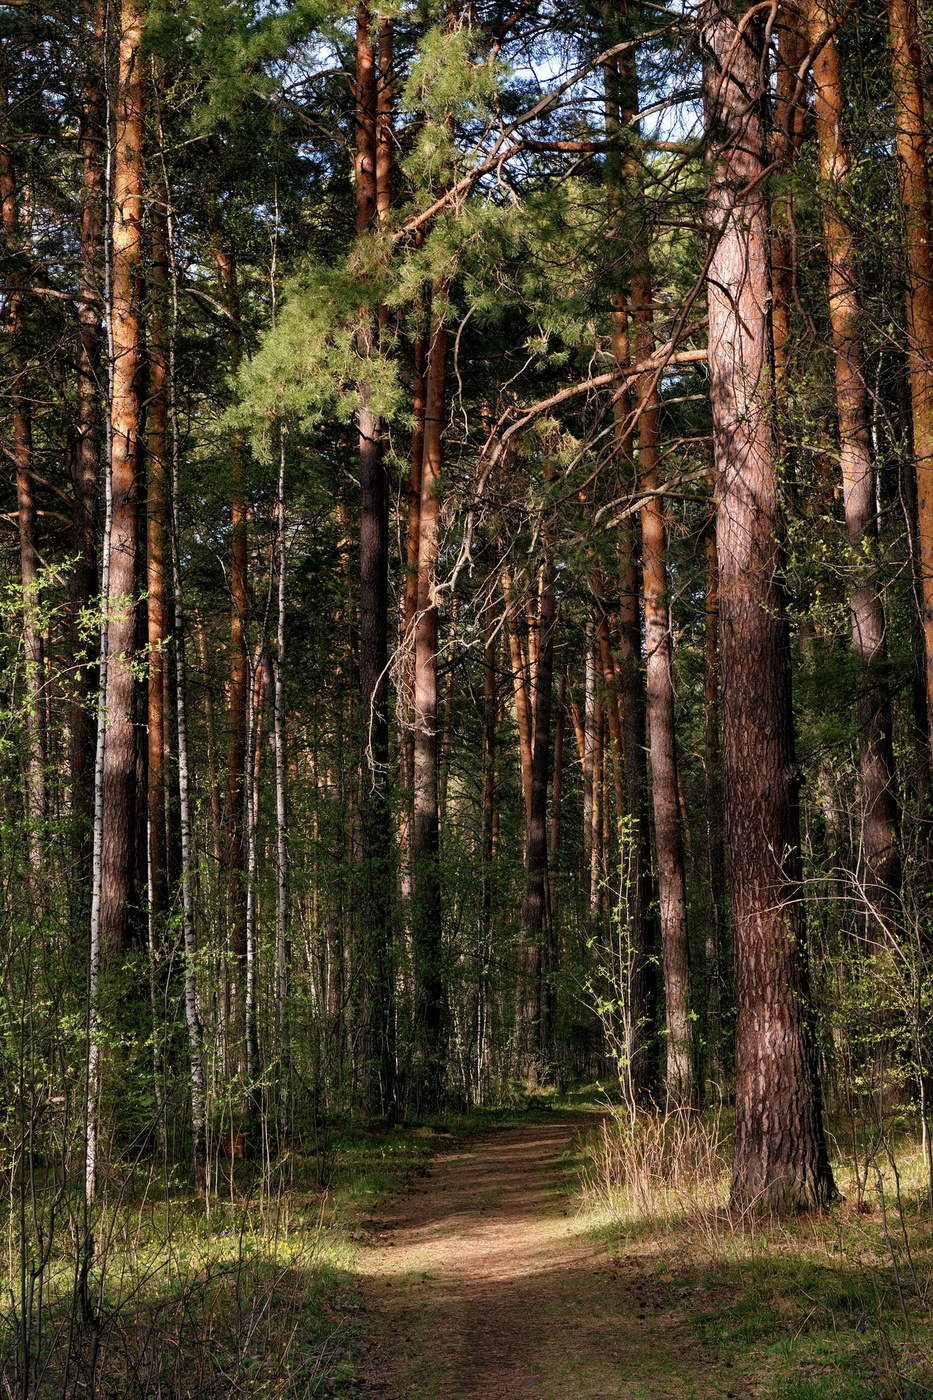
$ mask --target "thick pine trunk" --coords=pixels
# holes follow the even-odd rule
[[[727,829],[735,936],[738,1004],[736,1038],[736,1139],[732,1198],[737,1206],[784,1211],[823,1205],[835,1195],[823,1132],[820,1093],[808,1017],[805,957],[794,909],[799,898],[796,776],[790,710],[790,677],[779,542],[780,518],[769,390],[770,348],[769,220],[762,180],[764,166],[763,23],[757,14],[745,13],[738,22],[734,6],[711,0],[702,9],[704,38],[709,51],[705,83],[708,128],[719,146],[710,184],[709,209],[714,241],[707,277],[710,387],[717,479],[717,518]]]

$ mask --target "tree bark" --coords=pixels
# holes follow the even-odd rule
[[[694,1101],[694,1050],[690,1000],[689,949],[685,867],[680,802],[667,571],[667,547],[663,500],[657,495],[648,495],[641,511],[643,601],[645,625],[645,666],[649,751],[659,903],[665,1011],[665,1094],[668,1107],[691,1106]],[[637,426],[640,488],[646,493],[657,492],[660,451],[657,378],[652,374],[639,389]],[[645,268],[633,280],[636,355],[640,360],[654,351],[651,280]]]
[[[639,534],[637,518],[632,514],[623,520],[617,535],[620,594],[618,617],[617,669],[621,703],[624,803],[620,816],[623,839],[623,867],[626,872],[626,922],[631,949],[629,1003],[630,1044],[626,1047],[633,1090],[641,1100],[650,1097],[656,1076],[656,980],[654,965],[656,936],[651,913],[652,897],[646,749],[646,716],[640,611]],[[631,171],[624,168],[619,148],[623,111],[627,119],[638,109],[632,71],[613,60],[605,68],[605,124],[611,144],[607,162],[609,211],[620,239],[625,235],[625,200],[631,197]],[[635,477],[631,395],[627,389],[612,398],[616,449],[625,486],[632,490]],[[611,295],[611,340],[616,363],[621,366],[629,362],[629,315],[627,294],[620,287]],[[607,40],[613,42],[629,37],[629,8],[626,0],[607,30]]]
[[[288,803],[284,682],[286,647],[286,463],[284,430],[281,436],[276,508],[276,624],[272,690],[275,779],[276,879],[275,917],[275,986],[279,1073],[277,1104],[277,1127],[280,1153],[287,1138],[288,1118],[291,1107],[291,945],[289,933],[289,888]]]
[[[556,608],[553,561],[546,557],[542,570],[537,625],[537,658],[532,699],[534,707],[534,739],[531,768],[531,797],[525,847],[525,889],[521,911],[522,943],[519,953],[519,974],[516,1007],[516,1025],[521,1074],[529,1078],[540,1069],[546,1079],[550,1073],[552,1057],[551,1031],[547,990],[543,984],[549,970],[544,962],[549,923],[548,836],[547,808],[552,700],[553,648]]]
[[[166,249],[171,299],[168,344],[166,397],[169,408],[170,436],[168,492],[175,670],[175,692],[178,760],[178,795],[182,942],[184,957],[184,1011],[189,1053],[189,1092],[192,1127],[192,1156],[195,1186],[205,1192],[207,1184],[206,1116],[202,1022],[198,991],[199,941],[195,905],[194,838],[188,734],[186,631],[178,529],[178,428],[174,379],[174,354],[177,308],[177,280],[170,218],[171,192],[167,185],[164,191],[166,215]],[[220,841],[220,792],[212,782],[212,807],[214,840]]]
[[[763,126],[764,31],[760,16],[717,0],[708,0],[700,11],[708,57],[704,84],[708,129],[715,144],[709,198],[713,243],[707,276],[710,387],[717,479],[717,517],[727,829],[735,935],[738,1006],[736,1038],[736,1138],[732,1195],[736,1207],[784,1211],[825,1205],[835,1194],[823,1132],[820,1090],[807,1011],[806,963],[794,911],[799,898],[796,772],[792,741],[789,662],[781,574],[779,502],[769,395],[769,220],[762,179],[766,159]]]
[[[500,571],[501,585],[506,606],[505,627],[507,638],[518,734],[521,787],[526,827],[530,819],[532,780],[532,753],[533,747],[531,702],[529,693],[528,670],[518,628],[518,610],[515,598],[514,578],[510,567],[504,563]]]
[[[420,1110],[435,1108],[440,1100],[443,1082],[445,1021],[439,845],[439,801],[438,610],[435,592],[437,582],[439,489],[442,468],[449,333],[441,320],[433,322],[428,359],[424,445],[419,520],[417,609],[414,626],[415,656],[415,751],[412,838],[412,932],[415,990],[416,1099]]]
[[[705,814],[707,880],[709,888],[709,912],[704,949],[703,1038],[705,1049],[702,1065],[705,1083],[700,1086],[700,1094],[706,1094],[709,1080],[715,1080],[720,1089],[723,1071],[722,1056],[724,1033],[722,1014],[726,924],[725,911],[726,887],[723,793],[721,765],[718,564],[714,507],[706,528],[704,542],[704,668],[703,701],[704,716],[703,783]],[[715,490],[715,473],[710,471],[711,487]]]
[[[98,0],[91,0],[85,60],[86,68],[81,119],[82,199],[80,229],[81,255],[78,318],[76,444],[71,466],[74,498],[73,517],[73,547],[76,558],[71,580],[71,598],[76,621],[90,604],[98,588],[97,525],[102,447],[102,407],[104,392],[99,298],[103,288],[104,151],[106,142],[104,97],[101,84],[104,37],[103,7]],[[96,679],[90,641],[76,634],[75,651],[79,661],[74,678],[75,697],[71,719],[70,773],[78,846],[85,849],[93,804],[93,733],[92,702]]]
[[[864,862],[864,891],[870,904],[869,937],[874,947],[885,940],[876,934],[876,920],[889,927],[892,897],[901,882],[890,694],[886,672],[885,616],[877,570],[876,472],[872,455],[869,406],[860,329],[861,311],[854,233],[839,209],[849,182],[850,160],[842,129],[843,101],[841,65],[835,37],[826,38],[833,20],[824,0],[808,0],[807,20],[811,47],[820,49],[813,63],[814,110],[823,194],[823,232],[828,265],[828,299],[835,369],[835,389],[846,534],[851,551],[849,603],[852,645],[858,668],[856,706],[862,810],[860,852]]]
[[[168,490],[168,240],[165,209],[155,207],[151,216],[150,308],[148,358],[146,514],[147,645],[147,800],[148,880],[150,935],[153,947],[161,940],[160,927],[168,907],[165,806],[166,802],[165,759],[167,736],[165,721],[164,688],[168,631],[166,565],[166,509]]]
[[[392,957],[392,850],[388,785],[389,733],[387,662],[388,642],[389,481],[384,456],[384,425],[372,409],[369,387],[361,381],[357,416],[360,468],[360,582],[359,671],[361,707],[361,746],[360,859],[363,883],[362,927],[366,930],[358,950],[366,1036],[363,1097],[368,1112],[392,1114],[396,1102]],[[383,187],[377,178],[377,123],[378,85],[369,6],[361,3],[356,16],[355,127],[356,233],[361,237],[374,228]],[[357,349],[364,360],[378,352],[381,316],[362,310]]]
[[[494,889],[494,865],[496,850],[497,733],[499,708],[497,663],[498,638],[490,607],[484,620],[483,647],[482,829],[481,844],[482,873],[480,945],[478,951],[476,1037],[478,1103],[483,1103],[488,1079],[489,1067],[491,994],[492,990],[491,971]]]
[[[929,151],[917,0],[888,0],[888,20],[892,54],[895,130],[898,175],[905,230],[905,249],[908,273],[907,316],[909,336],[909,374],[920,578],[926,665],[925,680],[928,737],[933,743],[933,373],[933,203],[930,190]]]
[[[136,623],[137,499],[141,453],[139,380],[143,350],[139,292],[142,257],[143,155],[145,86],[141,51],[144,10],[137,0],[123,0],[118,9],[119,38],[114,133],[111,244],[111,410],[110,463],[112,510],[109,549],[106,722],[104,748],[101,919],[100,937],[104,956],[116,955],[128,945],[130,910],[134,904],[136,751],[133,718],[134,684],[133,667]]]
[[[26,750],[25,761],[25,809],[29,861],[34,877],[41,873],[43,858],[43,831],[46,813],[44,693],[45,671],[43,639],[38,616],[38,556],[36,542],[36,510],[33,486],[32,412],[28,392],[23,318],[24,302],[19,272],[21,231],[18,181],[12,147],[7,140],[0,140],[0,201],[4,241],[12,288],[7,300],[6,319],[12,369],[8,391],[12,422],[12,456],[15,468],[20,577],[22,593]],[[6,91],[1,93],[5,119],[9,108]]]
[[[230,443],[230,641],[227,707],[229,718],[223,845],[227,933],[231,967],[230,1014],[235,1068],[240,1074],[246,1071],[245,983],[247,975],[246,886],[247,726],[249,683],[249,661],[247,651],[247,628],[249,613],[248,558],[248,523],[245,444],[237,433]],[[243,357],[237,262],[218,234],[213,259],[227,316],[229,361],[231,374],[236,375]]]
[[[412,409],[413,422],[410,444],[406,518],[405,573],[402,601],[403,678],[397,704],[401,719],[401,752],[402,756],[400,834],[399,846],[402,865],[402,896],[406,907],[411,893],[411,830],[415,759],[415,735],[413,719],[414,679],[414,628],[417,609],[421,487],[424,453],[427,338],[423,332],[416,336],[413,348]]]
[[[791,310],[796,288],[796,237],[793,194],[781,191],[773,202],[771,220],[772,302],[772,324],[777,434],[785,453],[789,403],[788,378],[790,351]],[[785,171],[796,159],[805,131],[806,107],[799,98],[797,72],[807,53],[802,17],[796,0],[784,0],[779,14],[778,65],[775,87],[772,158]],[[792,463],[786,464],[793,477]]]

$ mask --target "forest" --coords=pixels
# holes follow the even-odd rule
[[[909,0],[7,0],[0,8],[0,1232],[0,1395],[17,1399],[355,1396],[580,1400],[919,1400],[933,1389],[933,6]]]

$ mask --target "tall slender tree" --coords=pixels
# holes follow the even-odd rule
[[[133,717],[137,579],[137,514],[142,449],[140,383],[142,365],[141,274],[143,259],[143,156],[145,84],[143,49],[144,12],[137,0],[123,0],[116,11],[118,57],[114,117],[111,234],[110,326],[112,355],[110,429],[111,523],[109,537],[109,590],[107,596],[107,657],[105,730],[103,738],[101,941],[105,953],[116,954],[127,946],[131,909],[134,905],[136,745]]]
[[[892,55],[895,139],[898,175],[905,230],[905,249],[908,273],[907,310],[912,442],[916,488],[917,555],[923,617],[928,739],[933,743],[933,377],[930,372],[933,354],[933,202],[931,198],[925,80],[921,50],[918,0],[888,0],[887,12]]]
[[[850,159],[842,125],[844,104],[840,56],[832,28],[832,17],[825,0],[809,0],[807,18],[811,49],[817,53],[813,64],[814,110],[823,194],[823,232],[828,265],[828,300],[835,368],[835,395],[846,532],[851,552],[849,602],[852,646],[858,663],[857,712],[862,817],[860,846],[865,866],[865,889],[873,908],[871,936],[876,945],[875,921],[889,922],[891,899],[899,884],[898,806],[895,791],[891,704],[886,672],[886,625],[878,575],[875,465],[872,454],[869,403],[861,329],[862,312],[854,233],[843,211],[850,178]]]
[[[388,654],[389,491],[384,424],[372,405],[372,389],[364,374],[359,387],[358,429],[360,474],[360,572],[359,661],[361,745],[361,851],[364,937],[359,951],[368,1029],[364,1053],[363,1100],[372,1112],[392,1112],[396,1101],[392,996],[392,847],[388,783],[389,735]],[[380,90],[374,17],[367,3],[357,8],[354,89],[355,139],[354,161],[357,238],[364,239],[376,226],[380,213],[388,212],[391,144],[386,135],[387,112],[383,103],[381,127],[377,117]],[[380,309],[362,308],[357,339],[358,352],[364,361],[378,354],[381,325]],[[383,52],[391,57],[391,45]]]
[[[412,935],[415,987],[415,1038],[418,1082],[416,1092],[421,1107],[434,1106],[439,1102],[443,1080],[445,1020],[439,837],[439,780],[438,631],[437,573],[439,542],[439,493],[443,459],[449,333],[440,313],[432,323],[428,356],[423,456],[420,486],[416,614],[414,622],[414,712],[415,734],[412,845]],[[448,289],[437,288],[433,304],[442,306]]]

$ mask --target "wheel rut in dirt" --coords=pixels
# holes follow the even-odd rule
[[[710,1400],[732,1393],[720,1382],[681,1311],[669,1305],[667,1290],[655,1288],[650,1269],[620,1268],[605,1241],[590,1239],[567,1194],[562,1162],[577,1133],[594,1125],[593,1115],[554,1115],[553,1120],[500,1130],[435,1159],[427,1176],[407,1195],[387,1205],[374,1225],[360,1265],[372,1336],[367,1358],[366,1394],[386,1400],[498,1400],[531,1396],[552,1400]]]

